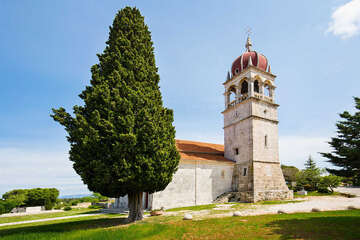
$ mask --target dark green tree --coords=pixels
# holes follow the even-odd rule
[[[298,190],[303,189],[304,189],[308,191],[314,191],[318,190],[318,188],[321,177],[322,170],[321,169],[317,167],[315,161],[311,158],[313,157],[309,156],[308,160],[304,163],[305,169],[297,173],[296,174],[296,182],[297,188]]]
[[[16,190],[9,191],[2,195],[2,198],[5,200],[10,200],[15,203],[17,207],[23,206],[27,200],[27,194],[28,190],[26,189],[14,189]]]
[[[337,137],[333,137],[330,142],[328,142],[333,149],[333,151],[329,153],[320,153],[329,160],[327,161],[339,168],[336,169],[327,169],[327,171],[335,175],[345,177],[349,177],[353,178],[355,184],[360,184],[360,98],[354,97],[355,103],[355,107],[357,111],[353,115],[346,111],[338,115],[344,120],[336,122],[337,132]]]
[[[104,52],[98,55],[99,63],[91,67],[92,77],[90,84],[79,96],[84,102],[84,106],[73,106],[74,117],[66,112],[64,108],[54,109],[52,117],[64,127],[68,134],[67,138],[71,146],[69,154],[75,170],[81,177],[90,190],[108,197],[118,197],[128,195],[129,203],[129,221],[141,220],[143,216],[143,192],[151,193],[163,190],[171,181],[173,175],[177,169],[180,157],[175,144],[175,129],[173,125],[173,111],[163,107],[162,98],[159,87],[159,77],[155,63],[154,50],[150,32],[139,10],[135,8],[126,7],[118,12],[110,29],[109,37]]]
[[[305,169],[309,170],[313,170],[317,168],[316,165],[315,161],[313,160],[311,155],[309,155],[308,159],[305,163],[304,166],[305,164]]]

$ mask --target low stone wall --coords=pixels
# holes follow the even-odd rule
[[[277,200],[286,200],[293,199],[293,191],[291,190],[274,190],[270,191],[254,192],[254,202],[262,201]]]
[[[45,210],[45,207],[43,206],[35,206],[33,207],[21,207],[12,209],[11,213],[35,213],[40,212]]]

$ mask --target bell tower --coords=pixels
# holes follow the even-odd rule
[[[236,162],[234,169],[233,180],[233,189],[239,192],[240,200],[248,202],[255,202],[264,200],[283,199],[291,199],[293,196],[293,192],[289,190],[285,182],[280,165],[279,157],[278,136],[278,120],[277,109],[279,106],[275,101],[275,75],[271,73],[271,69],[267,59],[264,55],[252,50],[252,44],[249,35],[245,45],[246,51],[234,61],[226,80],[223,84],[225,88],[225,109],[222,113],[224,117],[224,151],[225,157]]]

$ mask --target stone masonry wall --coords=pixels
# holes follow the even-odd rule
[[[182,163],[180,163],[178,171],[174,174],[172,182],[163,191],[152,194],[152,209],[159,209],[163,207],[166,209],[179,207],[199,205],[212,203],[217,197],[223,193],[231,191],[232,178],[233,174],[233,165],[231,162],[225,163],[201,160],[195,161],[186,161],[186,164],[182,159]]]
[[[254,202],[266,200],[292,199],[293,195],[292,191],[289,191],[284,179],[279,163],[254,162],[253,167],[254,175],[258,177],[254,177]]]

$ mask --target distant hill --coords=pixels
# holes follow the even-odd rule
[[[59,199],[66,199],[64,198],[68,199],[72,199],[86,197],[92,196],[92,194],[76,194],[78,195],[74,194],[76,195],[63,195],[59,196]]]

